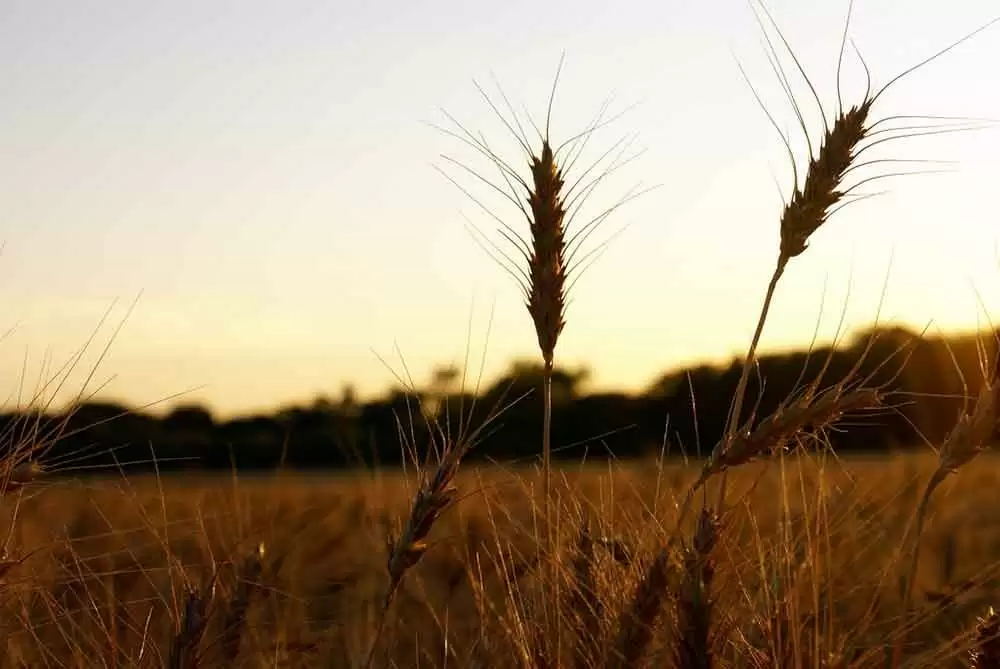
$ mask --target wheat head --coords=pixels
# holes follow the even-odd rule
[[[713,604],[711,591],[715,570],[712,554],[718,540],[719,530],[719,519],[715,512],[706,506],[699,517],[692,545],[686,551],[679,595],[676,602],[677,614],[677,631],[674,649],[675,666],[679,669],[708,669],[712,666],[711,631]]]
[[[244,631],[248,626],[248,614],[252,598],[259,585],[259,580],[263,570],[263,562],[265,547],[263,543],[259,543],[247,555],[238,569],[236,586],[224,609],[221,645],[224,654],[229,662],[234,662],[239,654]]]
[[[653,637],[653,630],[660,615],[668,595],[670,552],[665,546],[657,554],[637,586],[629,607],[620,617],[617,636],[612,652],[609,665],[621,669],[633,669],[641,664],[647,653]]]
[[[974,647],[970,654],[971,665],[973,669],[1000,669],[1000,614],[991,606],[984,616],[979,619],[975,634]]]
[[[197,669],[201,664],[200,645],[205,633],[208,621],[208,608],[215,595],[214,578],[202,588],[187,587],[185,601],[179,628],[171,641],[168,659],[169,669]]]
[[[544,363],[548,367],[552,366],[558,338],[565,325],[566,285],[566,248],[564,223],[566,207],[562,197],[563,180],[561,171],[555,161],[553,150],[546,138],[543,143],[540,155],[531,157],[532,189],[527,196],[533,218],[530,222],[531,250],[528,261],[530,283],[528,288],[527,307],[533,322]]]

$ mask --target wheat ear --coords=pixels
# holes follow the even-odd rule
[[[637,586],[629,608],[620,616],[616,641],[613,648],[609,666],[619,669],[633,669],[639,666],[645,657],[653,636],[653,629],[659,617],[668,594],[669,566],[669,550],[665,546],[657,554]]]
[[[259,586],[258,582],[262,573],[265,548],[263,543],[259,543],[244,559],[237,572],[237,582],[233,593],[224,609],[221,645],[224,654],[228,662],[233,663],[239,654],[244,631],[247,627],[249,609],[253,595]]]
[[[975,634],[974,647],[970,654],[971,665],[972,669],[1000,669],[1000,614],[991,606],[984,616],[979,619]]]
[[[27,486],[36,480],[45,473],[45,469],[38,463],[33,461],[26,461],[17,464],[9,468],[2,486],[0,490],[4,494],[15,492]]]
[[[456,502],[457,489],[454,483],[462,459],[472,445],[472,440],[460,439],[456,444],[446,447],[432,476],[423,476],[412,505],[408,520],[398,538],[389,542],[389,554],[386,565],[389,581],[383,602],[380,621],[369,650],[366,666],[371,668],[390,607],[407,572],[419,562],[428,547],[427,538],[433,526],[440,516]]]
[[[703,466],[697,479],[687,488],[680,504],[676,524],[679,529],[691,507],[695,495],[716,474],[725,474],[729,469],[747,464],[757,458],[783,446],[798,437],[807,429],[822,430],[833,424],[846,414],[852,412],[877,409],[882,406],[882,393],[876,389],[864,388],[848,389],[842,382],[820,393],[807,392],[778,409],[759,423],[754,429],[744,428],[729,441],[723,437]],[[676,531],[667,546],[672,546],[679,535]]]
[[[208,622],[208,605],[214,599],[215,585],[214,578],[201,589],[187,586],[185,604],[182,611],[179,629],[172,639],[168,659],[169,669],[197,669],[202,664],[199,650]]]
[[[566,284],[565,238],[564,221],[566,211],[561,195],[563,184],[561,172],[554,162],[554,155],[547,138],[543,143],[540,157],[532,156],[531,168],[534,188],[528,197],[533,217],[531,228],[532,249],[529,258],[530,282],[527,307],[533,322],[544,364],[544,390],[543,462],[546,514],[546,522],[552,525],[551,462],[552,377],[556,344],[565,324]]]
[[[718,540],[719,528],[719,517],[706,506],[700,515],[692,544],[685,552],[684,566],[677,604],[677,632],[674,650],[675,666],[679,669],[709,669],[714,665],[710,638],[713,606],[711,591],[715,568],[712,553]]]

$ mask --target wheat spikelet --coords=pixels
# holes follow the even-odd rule
[[[527,307],[533,321],[544,363],[548,367],[552,366],[557,342],[565,324],[566,276],[566,250],[564,221],[566,214],[566,207],[562,197],[563,179],[549,142],[544,139],[540,156],[531,156],[531,168],[533,188],[527,196],[533,218],[530,223],[531,241],[531,252],[528,259],[530,280]]]
[[[780,242],[777,274],[780,275],[789,260],[802,254],[807,247],[809,238],[824,224],[835,211],[854,200],[848,200],[860,186],[879,179],[915,174],[911,172],[884,173],[859,179],[850,186],[845,186],[848,175],[858,169],[886,162],[927,162],[900,160],[881,160],[857,161],[862,153],[880,144],[910,137],[986,127],[980,123],[952,125],[880,127],[893,121],[914,119],[943,120],[935,117],[905,116],[890,116],[871,121],[871,112],[878,99],[892,86],[906,76],[936,59],[1000,20],[995,19],[892,78],[876,92],[869,85],[861,101],[844,110],[840,86],[840,74],[854,0],[849,6],[838,58],[837,77],[838,110],[831,125],[816,90],[766,6],[758,0],[760,6],[810,90],[818,108],[823,122],[823,135],[818,152],[814,154],[803,112],[792,94],[789,80],[779,61],[777,52],[759,16],[755,12],[769,49],[772,66],[793,107],[809,148],[809,159],[804,181],[800,185],[791,143],[765,108],[768,118],[781,135],[791,160],[794,179],[792,193],[780,217]],[[868,75],[867,65],[861,60]]]
[[[953,473],[980,454],[986,449],[994,434],[998,418],[997,411],[1000,398],[1000,378],[990,383],[986,383],[981,389],[971,414],[963,414],[941,448],[939,458],[939,469],[945,474]]]
[[[882,394],[878,389],[868,388],[847,389],[840,383],[818,394],[807,392],[777,410],[761,422],[752,430],[747,427],[731,437],[724,436],[716,445],[700,472],[698,477],[686,490],[680,505],[677,523],[678,527],[686,516],[696,493],[716,474],[725,474],[729,469],[747,464],[757,458],[783,446],[800,435],[808,428],[817,431],[827,428],[849,412],[876,409],[882,406]],[[672,546],[678,535],[674,533],[668,545]]]
[[[759,318],[743,367],[734,397],[725,433],[726,440],[730,442],[737,440],[737,427],[742,419],[743,404],[757,349],[777,286],[790,260],[802,254],[807,247],[809,238],[829,219],[835,208],[852,189],[841,190],[841,184],[852,167],[860,146],[871,130],[867,123],[874,97],[866,96],[862,101],[845,112],[841,109],[832,126],[828,126],[824,113],[824,136],[818,153],[814,156],[810,145],[809,162],[804,182],[800,185],[794,157],[788,139],[778,130],[789,152],[794,176],[793,191],[781,215],[778,259],[767,289]],[[726,481],[723,477],[719,501],[720,509],[724,500]],[[779,76],[788,91],[783,71],[778,68]],[[794,99],[790,98],[798,116],[803,119]],[[808,131],[803,121],[803,131],[808,142]],[[768,117],[778,129],[773,119],[768,112]]]
[[[388,555],[386,566],[389,581],[382,604],[382,615],[370,646],[366,666],[371,667],[385,623],[388,611],[407,572],[419,562],[428,547],[427,538],[433,526],[443,512],[454,504],[457,494],[457,489],[454,483],[462,458],[473,444],[474,436],[469,439],[460,439],[454,445],[446,447],[432,476],[423,476],[414,499],[409,516],[402,531],[397,538],[388,540]]]
[[[715,512],[705,506],[700,515],[692,544],[686,551],[679,595],[677,599],[677,632],[674,650],[675,666],[679,669],[710,669],[713,665],[710,635],[713,605],[711,591],[715,568],[712,553],[718,540],[719,520]]]
[[[454,448],[446,453],[435,470],[433,476],[424,478],[416,493],[409,517],[398,539],[390,544],[390,553],[387,563],[389,583],[384,602],[386,608],[390,604],[407,571],[416,565],[427,549],[426,540],[434,524],[443,512],[454,503],[457,491],[453,482],[458,470],[465,448]]]
[[[974,647],[970,654],[971,665],[972,669],[1000,669],[1000,614],[991,606],[984,616],[979,618],[974,641]]]
[[[971,413],[967,412],[962,413],[939,451],[938,466],[928,482],[917,515],[917,538],[918,542],[927,505],[935,489],[950,475],[955,473],[963,466],[985,451],[993,437],[998,423],[998,402],[1000,402],[1000,378],[985,383],[981,389]]]
[[[15,464],[8,472],[4,483],[3,492],[6,493],[14,492],[23,488],[36,480],[45,473],[44,469],[39,463],[32,461]]]
[[[472,426],[472,409],[466,418],[461,419],[457,434],[453,435],[449,425],[441,426],[435,419],[428,424],[430,431],[429,452],[437,456],[437,463],[432,475],[418,461],[414,444],[409,446],[420,475],[420,482],[402,531],[396,536],[389,536],[386,543],[387,557],[385,563],[388,579],[376,629],[369,646],[365,668],[373,665],[389,612],[399,588],[409,570],[416,566],[428,548],[427,538],[440,516],[456,502],[458,490],[454,482],[464,457],[476,444],[483,433],[511,405],[503,405],[500,399],[478,426]]]
[[[659,617],[668,594],[669,562],[669,552],[665,546],[657,554],[637,586],[628,610],[623,613],[618,624],[618,632],[610,660],[610,666],[620,669],[633,669],[639,666],[645,657],[653,636],[653,629]]]
[[[877,389],[861,388],[847,391],[838,385],[816,396],[807,393],[781,408],[762,421],[751,431],[747,429],[717,450],[706,465],[702,478],[706,478],[726,469],[743,465],[766,453],[779,449],[806,429],[822,430],[835,422],[848,412],[876,409],[882,405],[881,393]]]
[[[243,633],[247,626],[247,616],[253,595],[257,588],[259,580],[263,570],[263,560],[265,548],[263,543],[258,543],[252,551],[246,556],[237,573],[237,582],[233,595],[229,598],[224,611],[221,643],[223,654],[230,663],[234,662],[239,654]]]
[[[555,619],[559,621],[562,598],[559,593],[561,573],[555,535],[559,521],[557,504],[553,500],[552,477],[552,382],[557,344],[566,323],[567,294],[601,247],[581,254],[581,249],[599,225],[624,203],[642,194],[633,190],[612,206],[570,231],[570,226],[597,186],[609,174],[631,159],[621,159],[630,144],[620,141],[581,172],[567,187],[564,170],[571,170],[581,155],[589,137],[609,120],[604,119],[607,103],[585,131],[556,146],[550,141],[550,122],[556,90],[563,63],[561,58],[552,86],[543,130],[529,118],[541,141],[540,150],[536,150],[524,131],[524,126],[506,96],[500,91],[509,119],[482,88],[477,87],[489,106],[517,142],[527,159],[530,177],[526,178],[498,156],[482,137],[469,132],[449,115],[459,132],[444,131],[484,155],[499,171],[503,185],[494,183],[457,161],[445,157],[513,204],[528,223],[529,235],[523,235],[446,174],[447,178],[457,185],[499,224],[499,234],[512,253],[487,240],[492,250],[486,249],[519,284],[532,322],[543,363],[542,393],[543,397],[542,456],[544,524],[544,541],[551,567],[548,582],[553,591],[547,599],[555,605]],[[562,626],[556,624],[556,654],[562,650]],[[585,181],[596,168],[597,176]]]
[[[678,635],[674,658],[677,667],[711,667],[710,641],[709,637],[712,607],[710,593],[714,572],[714,565],[711,555],[718,540],[719,520],[714,511],[706,507],[700,516],[692,544],[687,551],[678,602]],[[610,666],[630,668],[639,666],[647,654],[652,638],[652,633],[667,597],[669,556],[668,549],[664,548],[659,552],[636,588],[630,607],[620,618]]]
[[[779,262],[783,263],[803,253],[808,245],[809,237],[827,221],[833,209],[843,198],[845,193],[839,188],[854,159],[858,147],[866,137],[870,129],[866,124],[873,100],[869,98],[839,115],[832,126],[825,130],[825,135],[817,156],[810,160],[804,183],[801,188],[796,185],[780,219],[780,239]]]
[[[201,658],[199,648],[205,633],[208,621],[208,607],[214,596],[215,589],[214,578],[201,589],[187,586],[184,607],[181,613],[181,619],[179,629],[172,639],[168,659],[168,666],[172,669],[197,669],[201,664]]]

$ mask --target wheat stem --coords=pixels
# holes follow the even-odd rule
[[[551,356],[546,356],[544,363],[543,384],[543,432],[542,439],[543,461],[544,494],[546,537],[546,548],[549,558],[551,571],[550,575],[553,591],[551,600],[557,608],[555,612],[557,638],[556,649],[557,658],[561,650],[561,625],[559,621],[559,596],[558,587],[559,569],[556,557],[554,529],[555,519],[552,510],[551,459],[552,397],[552,380],[554,368]]]
[[[747,387],[759,343],[778,282],[782,276],[789,259],[788,254],[781,252],[776,267],[770,280],[754,334],[744,362],[723,440],[721,446],[728,449],[734,441],[740,420]],[[718,513],[722,513],[724,504],[727,485],[727,471],[723,471],[716,508]]]

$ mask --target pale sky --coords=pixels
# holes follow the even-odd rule
[[[612,111],[630,110],[592,139],[594,153],[633,133],[643,153],[595,193],[590,212],[610,205],[635,183],[660,187],[617,212],[599,232],[598,241],[622,230],[576,287],[557,356],[565,365],[590,364],[595,388],[640,389],[670,368],[700,360],[720,361],[745,350],[776,255],[778,217],[792,182],[786,151],[740,75],[737,60],[792,138],[800,162],[807,148],[766,59],[751,8],[744,0],[421,2],[173,0],[168,2],[0,0],[0,294],[0,330],[13,330],[0,344],[0,371],[12,399],[81,346],[114,299],[119,301],[83,366],[88,369],[132,299],[142,293],[92,383],[107,383],[106,396],[138,405],[181,393],[226,415],[337,394],[346,382],[368,395],[386,389],[401,364],[396,344],[416,382],[426,380],[433,365],[460,360],[470,338],[475,361],[485,348],[487,381],[517,356],[537,355],[534,333],[513,282],[482,250],[466,227],[466,217],[488,233],[496,226],[436,170],[446,153],[484,172],[489,165],[430,124],[446,123],[442,108],[500,148],[505,158],[523,168],[509,136],[477,94],[474,79],[489,87],[494,72],[514,104],[541,119],[560,54],[566,55],[551,121],[555,143],[576,132],[613,93]],[[987,315],[1000,319],[997,189],[1000,185],[1000,128],[887,144],[878,156],[948,160],[950,173],[885,180],[869,188],[890,192],[837,213],[785,275],[763,343],[765,350],[808,343],[821,316],[821,334],[829,339],[846,302],[848,330],[872,321],[885,285],[884,318],[921,328],[931,320],[943,330],[972,328]],[[850,30],[878,85],[997,15],[994,0],[858,0]],[[894,86],[876,105],[876,115],[925,114],[1000,118],[1000,23]],[[835,66],[847,0],[772,0],[768,4],[831,112],[836,106]],[[843,73],[845,101],[858,101],[865,83],[856,56],[848,52]],[[789,69],[815,139],[821,119],[799,76]],[[496,211],[523,229],[511,207]],[[67,386],[75,391],[86,378],[76,373]]]

